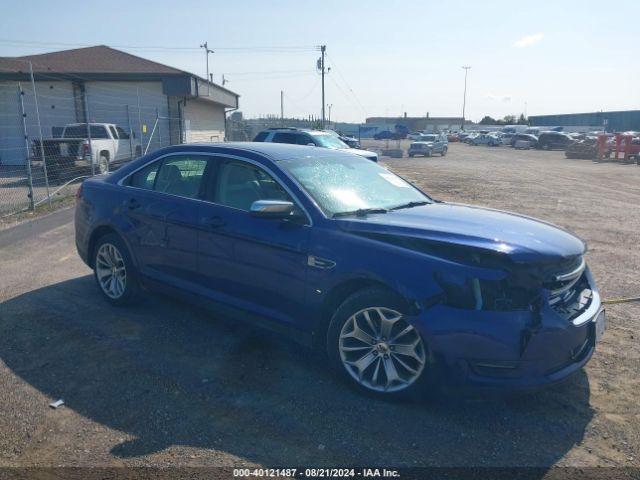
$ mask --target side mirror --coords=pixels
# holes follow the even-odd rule
[[[294,213],[295,209],[295,205],[291,202],[278,200],[258,200],[253,202],[250,208],[250,213],[253,217],[276,219],[283,219],[291,217]]]

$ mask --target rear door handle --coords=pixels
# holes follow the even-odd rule
[[[133,210],[137,209],[141,207],[141,205],[134,197],[127,202],[127,207],[129,210]]]

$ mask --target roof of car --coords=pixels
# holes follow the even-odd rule
[[[346,151],[312,146],[307,146],[270,142],[226,142],[222,143],[193,143],[177,145],[169,148],[173,150],[178,150],[182,149],[191,150],[198,150],[202,149],[214,152],[223,149],[256,153],[264,155],[275,161],[287,159],[299,159],[317,157],[343,157],[345,156],[363,158],[363,157]]]

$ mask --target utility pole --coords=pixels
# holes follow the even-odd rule
[[[466,99],[467,83],[467,78],[468,70],[472,68],[469,66],[462,66],[462,67],[465,71],[464,89],[463,100],[462,121],[461,130],[464,130],[465,118]]]
[[[207,96],[211,95],[210,94],[210,84],[209,63],[209,53],[214,53],[214,51],[209,49],[208,46],[208,42],[205,42],[199,46],[205,50],[206,60],[206,68],[207,90]]]
[[[281,116],[280,114],[281,120],[281,126],[284,126],[284,118],[283,99],[283,90],[281,90],[280,95],[280,104]]]
[[[322,120],[321,118],[322,129],[326,128],[325,127],[325,61],[326,45],[323,45],[320,47],[321,51],[321,57],[319,61],[322,79]]]

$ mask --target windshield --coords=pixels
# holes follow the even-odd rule
[[[311,133],[310,135],[316,140],[321,147],[337,149],[342,149],[349,148],[348,145],[343,142],[337,137],[333,135],[325,133]]]
[[[356,211],[362,209],[389,209],[413,202],[432,202],[427,196],[388,170],[371,161],[354,155],[338,155],[330,157],[294,159],[284,160],[278,163],[293,176],[312,197],[326,214],[330,216],[340,213]]]
[[[425,135],[421,136],[421,138],[422,141],[427,141],[431,142],[436,141],[436,136],[434,135]]]

